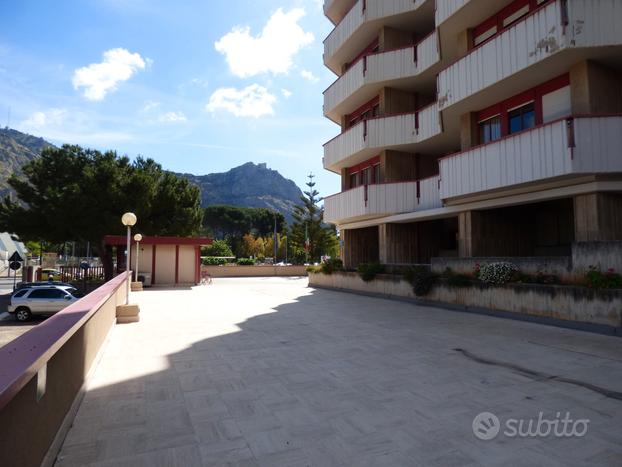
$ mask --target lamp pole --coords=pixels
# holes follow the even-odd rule
[[[134,239],[136,243],[136,252],[135,273],[135,282],[138,282],[138,274],[139,254],[139,244],[141,240],[142,242],[142,235],[138,233],[134,235]]]
[[[131,254],[130,256],[131,240],[131,227],[135,225],[137,221],[137,218],[135,214],[131,212],[127,212],[121,217],[122,222],[127,228],[127,238],[126,261],[126,271],[129,275],[130,271],[130,262]],[[129,292],[130,288],[128,283],[126,289],[126,304],[129,304]]]

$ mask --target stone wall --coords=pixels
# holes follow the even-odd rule
[[[588,271],[590,266],[596,267],[602,271],[606,271],[613,268],[618,273],[622,272],[622,241],[612,241],[610,242],[578,242],[574,244],[572,250],[572,265],[577,274],[583,274]]]
[[[214,278],[229,277],[259,277],[282,276],[307,276],[306,266],[277,266],[263,265],[249,266],[227,265],[221,266],[202,266],[202,270],[207,270],[210,275]]]
[[[622,290],[595,291],[584,287],[522,284],[510,284],[500,287],[495,287],[479,284],[468,287],[453,287],[443,284],[437,284],[427,296],[421,298],[421,302],[434,302],[469,309],[483,309],[541,318],[550,318],[563,321],[592,324],[614,328],[619,332],[622,328]],[[383,296],[416,299],[410,284],[399,276],[379,275],[372,281],[366,283],[355,273],[346,273],[328,275],[317,273],[309,273],[309,285],[313,287],[322,287],[366,293]]]
[[[539,272],[549,275],[554,275],[565,281],[575,281],[575,275],[572,270],[571,258],[567,257],[495,257],[475,258],[432,258],[431,263],[432,272],[439,274],[443,273],[448,267],[455,273],[472,275],[477,264],[484,264],[502,261],[514,264],[519,268],[520,272],[531,275],[535,275]]]

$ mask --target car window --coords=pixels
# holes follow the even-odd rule
[[[29,298],[40,299],[46,299],[61,298],[64,294],[63,290],[55,289],[35,289],[30,293]]]
[[[28,291],[28,289],[23,289],[25,290],[21,290],[15,293],[12,298],[18,298],[24,296]]]

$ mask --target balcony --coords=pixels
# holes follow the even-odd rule
[[[469,0],[436,0],[436,6],[435,17],[436,25],[438,26],[446,21],[449,17],[453,15],[468,3],[471,1]]]
[[[436,30],[414,46],[373,54],[363,58],[356,63],[324,92],[324,111],[326,116],[336,122],[340,123],[340,116],[347,114],[373,97],[384,86],[392,86],[405,83],[411,86],[419,85],[424,78],[423,72],[429,80],[433,82],[436,69],[433,65],[440,65],[440,60]]]
[[[437,104],[433,103],[417,112],[386,117],[370,119],[359,123],[325,144],[324,149],[324,168],[338,173],[342,168],[364,160],[376,154],[383,149],[408,149],[408,146],[418,144],[435,136],[441,134],[441,129]]]
[[[324,0],[324,13],[326,17],[330,19],[335,25],[339,23],[352,7],[356,2],[356,0]]]
[[[442,204],[439,191],[439,180],[438,175],[418,181],[402,182],[360,186],[325,198],[324,203],[324,220],[329,223],[338,224],[367,218],[380,217],[396,214],[422,210],[440,208]]]
[[[615,25],[622,22],[622,9],[614,2],[592,2],[588,0],[576,0],[568,3],[558,0],[533,11],[501,33],[473,49],[467,54],[440,72],[438,76],[438,98],[440,111],[451,109],[451,114],[456,115],[477,108],[482,108],[495,103],[501,96],[514,94],[566,72],[570,64],[598,57],[614,67],[619,67],[622,41],[622,30]],[[614,49],[594,51],[591,47],[618,46]],[[546,66],[533,67],[546,61]]]
[[[622,172],[622,160],[619,149],[622,144],[622,116],[594,116],[562,119],[461,153],[443,158],[439,160],[441,179],[441,198],[446,199],[476,194],[518,186],[523,184],[574,176]]]
[[[423,4],[427,5],[426,13],[433,15],[433,2],[426,0],[358,0],[355,4],[324,41],[324,61],[327,67],[337,74],[341,75],[341,66],[349,60],[356,56],[362,45],[369,43],[376,37],[380,28],[384,25],[408,29],[428,27],[433,29],[433,24],[428,25],[426,19],[428,15],[403,15],[407,13],[412,13],[418,10]]]

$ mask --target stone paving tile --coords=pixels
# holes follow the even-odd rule
[[[451,466],[622,465],[622,402],[584,388],[552,380],[527,376],[506,367],[479,364],[454,349],[463,348],[476,356],[522,366],[545,374],[566,376],[622,392],[622,347],[620,339],[545,326],[429,308],[399,302],[306,288],[304,280],[274,279],[220,279],[211,286],[185,290],[152,290],[132,295],[141,304],[141,323],[116,326],[55,465],[60,466],[225,466]],[[537,419],[539,412],[550,419],[569,411],[574,419],[589,418],[589,432],[582,438],[510,438],[502,433],[490,442],[475,438],[471,426],[474,416],[483,411],[495,413],[503,423],[509,419]]]

